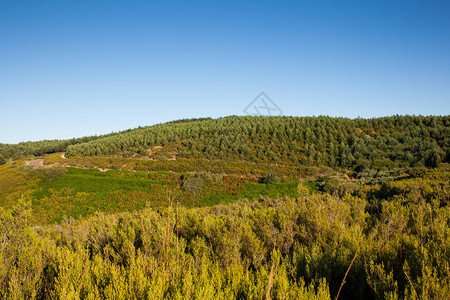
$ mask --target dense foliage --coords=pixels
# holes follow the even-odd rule
[[[118,133],[111,133],[111,134],[99,136],[92,136],[79,138],[75,138],[66,140],[46,140],[34,142],[23,142],[16,144],[4,144],[0,143],[0,166],[2,163],[1,157],[5,158],[17,159],[30,156],[40,156],[46,154],[66,151],[68,146],[91,141],[109,136],[115,135]]]
[[[208,119],[169,123],[146,127],[68,147],[66,155],[71,156],[79,154],[86,155],[111,154],[123,153],[128,157],[138,154],[148,154],[147,150],[150,146],[150,154],[153,158],[166,160],[172,157],[195,158],[237,159],[241,160],[298,163],[309,165],[324,165],[334,167],[361,169],[382,167],[417,166],[422,165],[432,167],[443,161],[450,161],[450,116],[399,116],[371,119],[354,119],[323,117],[238,117],[235,116],[217,119]],[[156,146],[163,148],[151,149]]]
[[[450,291],[450,116],[434,117],[395,116],[375,119],[353,119],[321,117],[231,117],[216,119],[181,120],[104,136],[62,141],[27,142],[16,145],[0,145],[0,298],[13,299],[163,299],[335,299],[339,294],[339,299],[447,299]],[[40,159],[33,162],[26,160],[41,155]]]
[[[61,298],[116,299],[151,299],[174,298],[217,299],[263,299],[328,299],[336,297],[347,270],[347,277],[340,293],[341,299],[444,299],[450,294],[450,214],[448,180],[448,171],[433,170],[424,176],[360,189],[353,195],[311,194],[300,184],[297,198],[262,198],[206,208],[185,208],[169,197],[169,207],[156,209],[147,208],[138,212],[119,213],[107,215],[100,213],[81,220],[66,219],[61,224],[39,227],[29,225],[30,214],[29,205],[22,201],[14,209],[0,212],[0,289],[1,297],[41,299]],[[433,182],[442,187],[436,190]]]

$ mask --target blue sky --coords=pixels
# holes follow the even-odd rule
[[[263,90],[287,115],[302,116],[323,115],[353,117],[374,117],[398,114],[445,115],[450,114],[450,1],[219,1],[39,1],[1,0],[0,8],[0,142],[9,143],[31,140],[67,138],[106,133],[183,118],[212,116],[243,115],[244,108]]]

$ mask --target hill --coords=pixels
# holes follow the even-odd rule
[[[149,156],[154,159],[197,158],[235,160],[310,165],[322,165],[331,167],[360,170],[366,168],[409,166],[435,166],[440,162],[450,162],[450,116],[398,116],[370,119],[354,119],[323,117],[242,117],[232,116],[218,119],[202,119],[182,120],[129,130],[104,136],[58,141],[29,142],[16,145],[0,145],[0,154],[7,158],[16,158],[27,155],[38,155],[65,151],[67,156],[120,155],[124,157]]]
[[[75,139],[20,143],[15,145],[0,144],[0,222],[0,298],[30,299],[90,298],[133,299],[335,299],[338,295],[343,299],[444,299],[450,292],[449,264],[450,256],[450,116],[399,116],[371,119],[355,119],[320,117],[231,117],[216,119],[193,119],[181,120],[104,135]]]

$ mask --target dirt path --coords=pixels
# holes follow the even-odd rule
[[[33,160],[25,162],[25,164],[28,166],[37,167],[41,167],[45,166],[43,164],[44,160],[42,159],[35,159],[37,160]]]

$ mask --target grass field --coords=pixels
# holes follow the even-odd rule
[[[102,172],[96,169],[87,169],[67,168],[68,170],[67,174],[53,181],[41,181],[39,184],[39,189],[34,194],[35,197],[40,198],[51,195],[51,190],[58,190],[66,188],[71,188],[73,192],[90,193],[95,193],[106,197],[110,192],[126,193],[137,191],[149,192],[154,185],[165,185],[168,183],[165,179],[155,180],[149,179],[149,174],[143,173],[133,174],[133,172],[110,171]]]
[[[59,222],[65,216],[77,218],[77,217],[90,215],[98,211],[112,212],[119,211],[128,211],[142,208],[149,203],[156,206],[164,204],[160,196],[165,189],[171,176],[170,172],[156,172],[150,173],[122,171],[112,171],[102,172],[96,169],[87,169],[67,168],[68,173],[52,181],[41,180],[31,195],[34,210],[38,210],[37,219],[41,221],[51,222]]]
[[[36,221],[40,223],[49,223],[60,222],[65,216],[74,218],[85,217],[99,211],[108,212],[131,211],[140,209],[146,206],[159,207],[168,205],[168,198],[171,193],[177,196],[174,200],[186,206],[211,206],[221,203],[231,203],[243,198],[257,199],[261,196],[278,197],[297,197],[297,182],[282,182],[271,184],[266,184],[229,179],[215,180],[206,178],[202,190],[193,194],[183,190],[180,180],[181,174],[166,171],[144,172],[139,172],[112,170],[102,172],[97,169],[84,169],[67,167],[67,173],[52,181],[42,179],[38,181],[30,196]]]

